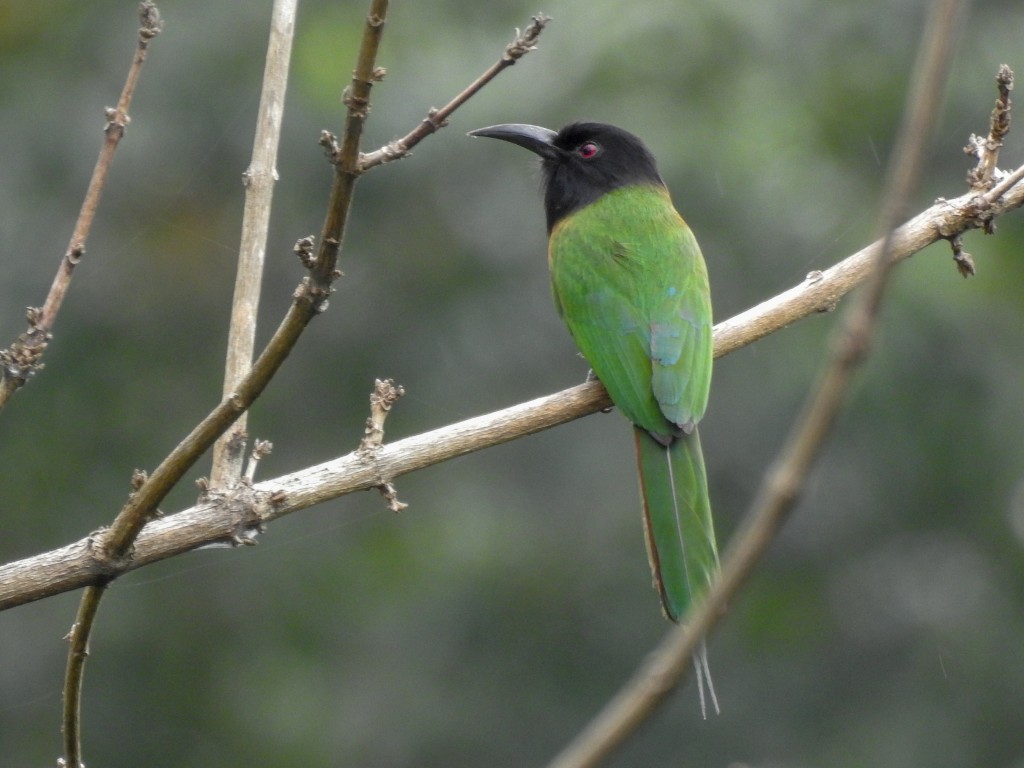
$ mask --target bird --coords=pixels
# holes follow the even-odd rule
[[[548,238],[548,262],[555,306],[581,353],[615,405],[633,424],[646,545],[653,579],[668,619],[678,623],[692,603],[705,595],[718,572],[719,563],[698,424],[707,409],[713,359],[712,312],[707,269],[696,238],[674,206],[653,154],[639,137],[628,131],[606,123],[579,121],[557,131],[529,124],[501,124],[469,131],[470,136],[500,139],[539,155]],[[702,712],[706,718],[705,682],[715,711],[719,711],[704,642],[693,658]]]

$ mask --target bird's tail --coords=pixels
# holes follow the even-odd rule
[[[673,621],[679,621],[692,602],[702,597],[717,574],[719,564],[708,493],[706,474],[697,428],[675,439],[669,447],[664,446],[643,429],[635,426],[635,434],[647,548],[654,582],[661,596],[665,615]],[[709,670],[704,643],[694,659],[702,710],[706,711],[703,686],[706,680],[713,708],[719,710]]]

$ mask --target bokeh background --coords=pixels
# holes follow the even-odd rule
[[[717,320],[726,318],[832,264],[872,239],[881,186],[926,5],[922,2],[771,0],[471,2],[394,3],[380,56],[389,76],[375,91],[366,149],[401,135],[486,68],[535,11],[555,17],[536,51],[503,75],[406,160],[373,171],[359,183],[337,294],[252,412],[251,430],[277,446],[259,468],[263,480],[349,452],[359,441],[374,377],[393,377],[408,390],[387,423],[392,440],[574,385],[587,373],[549,303],[537,170],[525,152],[463,135],[477,126],[514,121],[556,126],[580,117],[620,123],[645,137],[709,261]],[[399,479],[407,511],[396,517],[374,493],[346,497],[272,524],[256,548],[196,552],[125,576],[107,596],[94,639],[85,685],[85,755],[89,766],[430,766],[543,764],[584,725],[667,630],[646,572],[629,429],[617,414],[599,415]],[[702,722],[694,689],[687,685],[609,764],[619,766],[1024,766],[1024,213],[1000,219],[997,236],[968,235],[979,276],[965,282],[939,244],[897,269],[877,345],[792,521],[709,644],[722,715]],[[152,468],[218,399],[242,204],[241,177],[249,158],[271,4],[162,0],[166,29],[154,43],[88,247],[40,374],[0,415],[0,561],[14,560],[65,544],[110,521],[126,497],[133,468]],[[116,101],[134,45],[135,1],[0,3],[0,345],[23,330],[23,307],[41,302],[67,241],[102,137],[103,107]],[[317,133],[341,127],[340,92],[352,68],[366,2],[301,4],[276,191],[259,337],[268,337],[302,273],[290,250],[296,238],[319,231],[329,179]],[[703,433],[720,541],[730,540],[815,375],[837,314],[809,319],[719,361]],[[0,613],[0,766],[52,765],[59,753],[60,688],[76,593]],[[1024,73],[1024,7],[1016,0],[979,0],[967,20],[915,209],[965,191],[967,135],[986,130],[999,63]],[[169,512],[192,505],[206,460],[163,507]],[[1014,128],[1002,165],[1024,163],[1024,129]]]

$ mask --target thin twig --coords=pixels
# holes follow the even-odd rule
[[[241,479],[247,485],[251,486],[254,481],[257,466],[262,459],[271,454],[273,449],[273,445],[270,441],[257,439],[254,443],[250,456],[249,462]]]
[[[805,405],[777,459],[767,473],[744,525],[723,557],[722,573],[703,603],[691,610],[681,626],[669,631],[662,643],[589,725],[552,762],[548,768],[589,768],[603,761],[650,716],[682,680],[700,643],[724,614],[729,603],[749,577],[792,510],[844,400],[853,374],[864,360],[871,341],[885,284],[892,268],[893,231],[919,177],[926,146],[946,82],[963,7],[962,0],[940,0],[932,6],[915,69],[880,214],[880,223],[884,236],[863,291],[856,296],[839,327],[823,373]]]
[[[277,179],[276,162],[282,122],[298,0],[275,0],[272,10],[269,39],[251,163],[243,176],[246,191],[237,272],[227,348],[223,396],[228,397],[250,368],[255,344],[256,323],[274,185]],[[214,487],[229,486],[237,482],[241,474],[244,456],[247,414],[243,413],[232,427],[214,445],[210,484]]]
[[[360,443],[358,451],[368,464],[376,464],[384,440],[384,423],[395,402],[405,394],[404,388],[390,379],[376,379],[373,393],[370,396],[370,415],[367,419],[363,438]],[[397,491],[391,479],[381,473],[378,478],[378,488],[388,504],[390,510],[397,513],[406,509],[409,505],[398,500]]]
[[[401,385],[396,385],[392,379],[377,379],[370,397],[370,415],[367,419],[363,438],[360,444],[359,450],[369,455],[377,453],[383,444],[384,432],[384,424],[389,413],[394,404],[406,393]]]
[[[882,247],[881,239],[825,270],[811,272],[803,282],[754,307],[718,324],[715,330],[716,354],[725,354],[782,328],[811,314],[832,311],[841,297],[864,280]],[[942,199],[894,231],[889,245],[892,262],[898,262],[911,256],[932,243],[960,235],[972,229],[991,230],[991,222],[1008,211],[1024,205],[1024,166],[1021,166],[990,192],[983,195],[971,192],[951,200]]]
[[[4,408],[11,396],[43,367],[41,359],[51,339],[56,318],[69,287],[74,270],[84,256],[87,242],[114,154],[130,120],[128,112],[151,42],[162,30],[163,23],[156,5],[148,0],[139,5],[140,25],[135,53],[117,107],[105,109],[106,124],[104,130],[105,137],[68,245],[42,308],[28,308],[26,315],[29,327],[7,348],[0,351],[0,411]]]
[[[62,732],[64,747],[64,755],[60,762],[62,767],[73,766],[84,768],[81,758],[82,753],[81,736],[81,707],[83,679],[88,650],[90,634],[107,582],[87,587],[80,602],[74,625],[66,638],[69,642],[69,651],[67,661],[63,694]]]
[[[551,18],[542,13],[533,16],[530,24],[523,31],[516,29],[516,38],[507,45],[501,58],[496,62],[447,104],[439,109],[430,109],[424,119],[408,134],[374,151],[361,156],[359,164],[360,173],[376,166],[395,160],[407,157],[418,143],[428,136],[446,125],[451,114],[498,75],[528,53],[536,49],[536,43],[541,33]]]
[[[595,413],[611,404],[602,386],[594,381],[537,399],[381,446],[375,465],[367,465],[358,451],[291,474],[262,482],[252,488],[258,501],[242,514],[213,500],[148,523],[136,541],[132,559],[115,564],[97,553],[91,539],[83,539],[63,547],[0,566],[0,611],[94,583],[118,567],[128,571],[206,545],[233,540],[241,528],[266,522],[348,494],[375,488],[382,472],[393,478]],[[715,326],[715,357],[722,357],[796,321],[835,307],[841,297],[866,279],[882,243],[878,241],[822,272],[814,273],[799,285]],[[983,225],[978,210],[994,218],[1024,206],[1024,184],[1017,184],[992,203],[979,206],[977,193],[969,193],[952,200],[940,201],[895,231],[890,244],[890,259],[897,264],[933,243]]]
[[[337,263],[345,233],[355,184],[359,176],[358,162],[361,136],[370,108],[370,94],[373,84],[383,78],[384,70],[375,66],[376,57],[387,16],[388,0],[372,0],[365,22],[364,31],[350,85],[344,91],[342,100],[347,109],[345,129],[341,142],[330,132],[323,131],[319,142],[326,148],[335,168],[335,172],[325,218],[315,256],[307,261],[310,273],[301,290],[308,298],[314,311],[321,312],[327,308],[329,298],[333,291],[332,283],[340,276]]]
[[[990,118],[989,134],[985,138],[972,134],[964,151],[978,159],[977,165],[967,173],[967,181],[975,191],[983,191],[989,188],[997,176],[997,166],[999,152],[1003,145],[1003,140],[1009,131],[1012,103],[1010,97],[1014,84],[1014,73],[1008,65],[1002,64],[997,72],[996,81],[998,96]]]
[[[1008,174],[988,192],[983,195],[984,200],[990,204],[994,203],[997,201],[1024,178],[1024,165],[1014,171]]]

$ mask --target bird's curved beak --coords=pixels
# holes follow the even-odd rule
[[[475,137],[486,137],[500,139],[516,144],[533,152],[543,158],[555,158],[560,152],[553,142],[558,133],[550,129],[527,124],[501,124],[469,131],[467,135]]]

